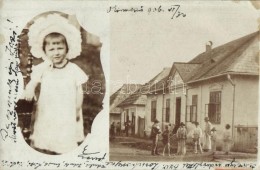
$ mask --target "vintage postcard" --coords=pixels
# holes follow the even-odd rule
[[[110,1],[68,0],[47,1],[17,0],[9,1],[4,0],[0,2],[0,48],[1,99],[0,106],[0,169],[104,169],[159,170],[196,169],[237,170],[258,169],[259,123],[259,15],[260,5],[259,1],[133,1]]]

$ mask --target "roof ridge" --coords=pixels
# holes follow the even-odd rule
[[[236,42],[238,42],[242,40],[243,39],[248,39],[246,38],[250,39],[258,34],[259,34],[259,29],[258,31],[251,33],[241,37],[225,43],[216,47],[215,47],[209,51],[209,52],[213,52],[214,50],[218,50],[218,49],[228,45],[233,44]],[[187,63],[193,63],[192,61],[196,59],[198,58],[196,57],[198,57],[207,53],[208,53],[207,51],[203,51],[205,52],[200,53],[194,58]]]
[[[198,80],[202,77],[208,72],[211,70],[212,70],[221,63],[222,63],[229,57],[225,57],[233,54],[231,53],[234,53],[240,49],[240,47],[244,45],[253,40],[252,37],[255,37],[251,35],[255,34],[256,33],[251,33],[253,34],[250,34],[247,36],[242,37],[233,41],[232,42],[240,40],[243,38],[247,38],[246,37],[249,39],[245,40],[246,41],[242,43],[227,54],[221,58],[217,63],[216,61],[216,64],[210,68],[205,72],[201,75],[199,76],[201,77],[195,78]],[[205,62],[203,63],[202,64],[202,65],[206,63]],[[230,43],[225,43],[228,44]],[[226,44],[222,45],[223,46]],[[249,38],[250,36],[251,38]]]
[[[173,65],[176,69],[176,70],[184,82],[187,82],[194,73],[198,68],[201,64],[202,63],[182,63],[179,65],[175,63]],[[186,68],[188,67],[189,69]],[[191,66],[192,65],[194,66]],[[185,67],[182,67],[183,66]]]
[[[175,62],[172,64],[202,64],[200,63],[195,63],[191,62],[193,63],[185,62]]]
[[[125,83],[121,86],[121,88],[125,85],[143,85],[139,83],[127,83],[129,84]]]
[[[139,88],[137,91],[130,95],[117,105],[118,106],[120,107],[126,105],[130,103],[126,103],[127,101],[131,103],[129,104],[135,104],[136,101],[143,95],[145,94],[140,93],[139,90]],[[135,97],[136,95],[136,98],[133,99],[133,97]],[[134,101],[131,101],[132,100]]]
[[[164,69],[169,69],[169,71],[168,75],[164,76],[167,77],[168,77],[169,74],[171,70],[171,67],[165,67],[161,70],[163,71],[161,71],[155,76],[147,82],[144,84],[146,84],[156,81],[156,80],[154,80],[158,77],[160,76],[158,75],[160,75],[166,70]],[[164,77],[163,78],[159,80],[157,80],[158,81],[159,81],[163,79]]]

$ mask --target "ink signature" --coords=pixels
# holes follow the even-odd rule
[[[106,154],[105,152],[102,156],[95,156],[101,153],[99,152],[88,152],[88,145],[86,145],[83,150],[81,154],[77,156],[83,159],[86,159],[88,161],[101,161],[105,160]]]

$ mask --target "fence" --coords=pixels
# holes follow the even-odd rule
[[[234,139],[234,150],[236,151],[247,152],[256,153],[257,151],[257,145],[258,131],[258,127],[256,126],[247,126],[237,125],[239,126],[235,126]]]

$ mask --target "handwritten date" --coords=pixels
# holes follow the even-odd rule
[[[107,9],[107,13],[143,13],[147,12],[149,14],[155,13],[153,14],[160,13],[170,13],[172,14],[171,19],[182,17],[182,18],[186,17],[186,13],[182,12],[181,10],[181,6],[179,5],[173,5],[165,7],[161,5],[160,5],[156,7],[147,7],[143,6],[133,7],[120,7],[116,5],[112,6],[111,6]]]

